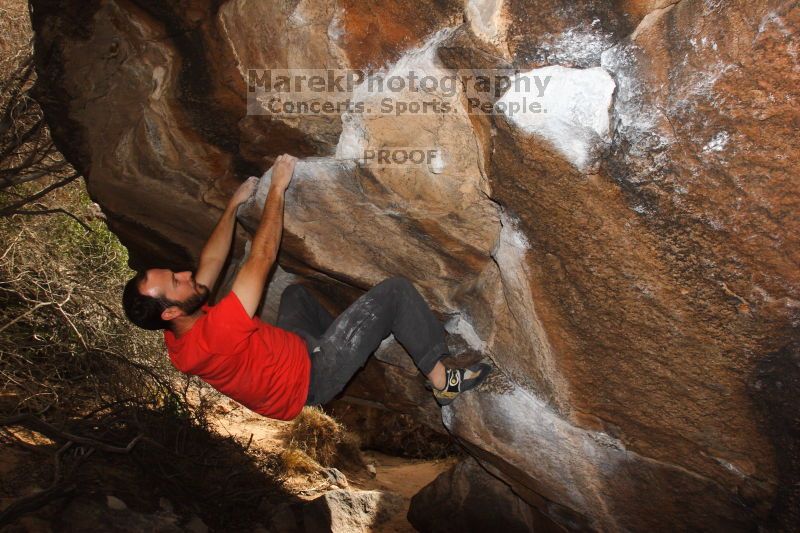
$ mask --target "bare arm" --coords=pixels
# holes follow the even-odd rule
[[[252,177],[243,182],[231,198],[225,210],[220,218],[201,252],[197,271],[194,279],[199,283],[211,288],[215,285],[230,250],[236,219],[236,211],[239,205],[248,199],[253,194],[259,178]]]
[[[277,257],[283,228],[284,194],[292,177],[296,158],[285,154],[278,157],[273,168],[272,180],[265,204],[260,223],[252,240],[250,254],[237,275],[234,281],[232,289],[239,299],[247,313],[252,317],[255,313],[263,292],[268,274]]]

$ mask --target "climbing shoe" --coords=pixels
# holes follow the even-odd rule
[[[477,386],[484,381],[492,369],[491,365],[484,363],[478,363],[465,368],[447,368],[446,373],[446,386],[442,389],[432,388],[435,399],[440,406],[449,405],[461,393],[471,389]]]

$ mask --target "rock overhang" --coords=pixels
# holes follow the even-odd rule
[[[781,30],[797,18],[796,10],[763,2],[748,8],[686,0],[674,6],[612,8],[556,1],[548,3],[472,1],[465,8],[468,24],[451,30],[461,8],[450,5],[412,41],[395,32],[368,50],[354,40],[370,24],[389,30],[396,5],[376,14],[360,13],[359,2],[280,5],[269,29],[281,46],[263,44],[259,17],[247,16],[247,2],[224,2],[215,19],[184,25],[204,51],[200,58],[209,65],[211,91],[186,109],[174,74],[186,51],[167,35],[150,43],[126,25],[125,17],[147,30],[159,17],[117,4],[74,33],[54,24],[58,15],[40,15],[37,40],[61,51],[38,63],[63,74],[44,79],[56,93],[65,80],[72,88],[62,105],[85,135],[69,138],[62,113],[48,112],[58,141],[87,174],[91,194],[107,209],[119,233],[141,254],[169,256],[168,245],[196,254],[221,202],[245,171],[254,172],[260,157],[286,151],[320,157],[304,163],[289,199],[283,261],[308,281],[364,289],[387,275],[404,274],[417,284],[457,337],[493,358],[509,384],[505,394],[491,390],[458,404],[448,426],[519,488],[542,492],[597,526],[614,529],[660,510],[626,498],[627,491],[661,492],[665,509],[683,497],[668,485],[691,491],[710,485],[706,515],[695,505],[683,525],[716,524],[726,513],[734,530],[759,521],[779,483],[775,455],[762,452],[783,437],[760,433],[765,417],[753,411],[747,383],[763,353],[784,353],[796,311],[798,280],[789,264],[794,232],[791,152],[792,88],[757,63],[772,61],[789,80],[792,37]],[[411,64],[446,70],[479,57],[491,67],[519,69],[525,78],[559,73],[566,84],[552,95],[561,123],[459,113],[447,122],[425,116],[415,122],[362,116],[282,122],[245,115],[243,64],[296,67],[303,58],[337,67],[368,66],[373,72]],[[334,160],[371,148],[417,143],[443,151],[445,164],[410,170],[370,169]],[[70,70],[99,64],[107,39],[102,26],[115,16],[125,29],[115,36],[123,46],[156,46],[167,59],[153,66],[154,55],[131,55],[132,71]],[[751,57],[733,70],[723,61],[740,52],[714,26],[752,37]],[[77,72],[84,72],[134,89],[102,95],[83,91]],[[204,98],[230,116],[210,129],[185,115],[203,107]],[[516,439],[551,452],[541,461],[507,460]],[[772,120],[771,136],[760,154],[752,144],[764,119]],[[487,410],[511,427],[486,430],[481,413]],[[100,120],[110,108],[140,112]],[[179,210],[179,225],[153,213]],[[765,235],[778,240],[789,254],[776,254]],[[540,429],[560,427],[559,438],[546,438]],[[616,443],[613,461],[603,454],[607,443]],[[755,396],[770,398],[768,379]],[[559,467],[572,473],[559,481]]]

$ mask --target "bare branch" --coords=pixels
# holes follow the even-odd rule
[[[46,187],[40,191],[4,208],[0,210],[0,216],[9,216],[14,214],[16,210],[27,204],[44,196],[50,192],[63,186],[71,182],[80,177],[80,174],[75,173],[70,176]]]
[[[62,208],[56,208],[52,209],[45,209],[33,211],[25,210],[18,210],[13,214],[20,215],[36,215],[59,214],[65,214],[73,219],[89,232],[93,232],[94,230],[84,222],[77,217],[77,216]]]
[[[33,307],[29,309],[25,312],[19,315],[8,323],[0,327],[0,333],[6,329],[24,318],[28,315],[34,312],[40,308],[45,306],[54,305],[54,302],[40,302]]]
[[[40,419],[29,414],[22,414],[0,420],[0,426],[5,426],[12,425],[21,426],[41,434],[53,440],[58,441],[65,442],[69,441],[94,448],[101,451],[109,453],[126,454],[131,452],[136,445],[144,436],[141,434],[132,440],[124,447],[115,446],[90,438],[76,435],[63,431]]]

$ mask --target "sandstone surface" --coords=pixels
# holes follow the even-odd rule
[[[400,274],[415,283],[447,327],[454,354],[490,358],[498,369],[491,383],[439,412],[401,355],[386,355],[355,380],[346,394],[385,404],[453,434],[501,480],[561,528],[619,531],[792,529],[798,527],[798,395],[786,392],[800,381],[800,222],[798,4],[773,0],[591,0],[489,0],[404,2],[273,0],[32,0],[40,99],[60,149],[87,178],[89,191],[131,253],[133,265],[190,266],[232,189],[249,175],[262,175],[265,159],[287,151],[303,158],[287,197],[281,280],[307,283],[339,309],[383,278]],[[452,112],[405,115],[351,112],[272,117],[261,113],[248,98],[248,69],[362,69],[368,79],[412,70],[437,78],[493,68],[551,85],[543,90],[554,117],[471,113],[465,87],[393,93],[355,88],[352,99],[370,107],[387,98],[448,103]],[[422,164],[374,165],[360,159],[367,150],[416,146],[436,151],[436,158]],[[526,91],[491,93],[489,104],[538,97],[538,85]],[[241,213],[242,226],[253,230],[267,177],[255,204]]]

